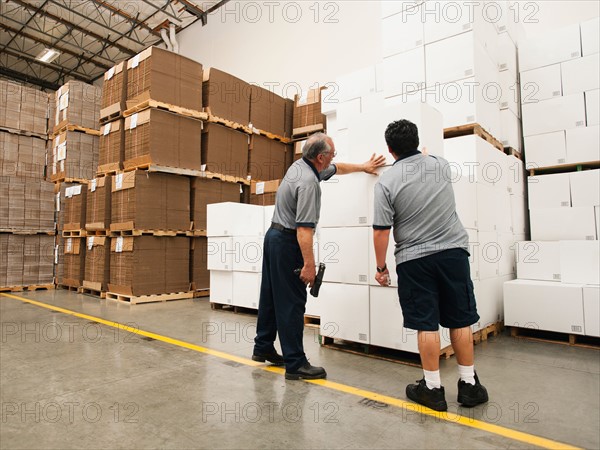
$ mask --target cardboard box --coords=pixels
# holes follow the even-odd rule
[[[111,217],[112,177],[108,174],[107,176],[93,179],[87,184],[87,200],[85,226],[85,230],[106,230],[110,229]]]
[[[99,138],[99,153],[98,162],[99,170],[114,171],[121,170],[125,155],[125,119],[119,119],[115,121],[107,123],[101,127],[101,135]]]
[[[44,179],[46,162],[46,141],[35,137],[24,136],[6,132],[0,130],[0,176],[17,176],[35,180],[40,180]]]
[[[600,241],[597,240],[593,241],[560,241],[559,245],[560,253],[560,264],[561,282],[571,284],[579,284],[600,285]]]
[[[600,52],[600,45],[598,39],[599,34],[600,36],[600,19],[596,17],[580,24],[581,34],[582,48],[582,52],[583,56],[587,56]]]
[[[505,159],[508,173],[507,180],[507,186],[508,192],[512,195],[526,196],[526,181],[525,163],[520,159],[512,155],[506,155]]]
[[[512,110],[508,109],[500,111],[501,124],[502,128],[502,133],[500,136],[500,141],[504,147],[510,147],[519,151],[522,151],[522,141],[521,122],[518,116],[514,114]]]
[[[47,95],[44,91],[19,84],[15,82],[6,80],[0,80],[0,127],[11,128],[22,132],[35,133],[39,135],[45,135],[48,131],[47,125],[48,119],[49,100]]]
[[[321,183],[321,213],[318,224],[323,228],[342,227],[364,227],[373,225],[373,202],[374,188],[379,178],[365,173],[353,173],[342,176],[334,176],[329,180]],[[345,208],[340,208],[340,204],[345,204]],[[348,199],[353,199],[349,203]]]
[[[193,290],[205,290],[210,288],[210,273],[207,268],[208,254],[208,245],[206,237],[196,237],[191,239],[191,251],[190,268],[192,287]]]
[[[220,125],[210,123],[205,125],[202,134],[201,157],[202,167],[209,172],[233,176],[241,178],[246,178],[248,171],[249,136],[245,134]]]
[[[469,181],[468,177],[460,176],[462,177],[457,177],[456,181],[453,180],[452,185],[454,193],[457,214],[463,226],[468,229],[477,229],[477,221],[478,217],[477,212],[477,184],[473,181]]]
[[[503,277],[496,277],[474,282],[474,288],[478,313],[481,319],[471,327],[474,330],[478,330],[487,326],[498,322],[504,320],[503,301],[503,285],[505,281],[513,280],[515,276],[510,275]]]
[[[78,125],[82,127],[94,130],[98,129],[98,124],[100,116],[100,110],[101,88],[78,81],[71,80],[61,87],[56,94],[54,108],[54,124],[53,131],[55,134],[68,124]]]
[[[43,285],[53,284],[54,236],[38,235],[28,235],[0,234],[0,287],[9,287]]]
[[[561,63],[548,66],[521,72],[520,76],[521,88],[521,98],[523,104],[530,103],[536,103],[540,101],[563,96],[561,69]],[[569,95],[576,92],[565,92],[564,94]]]
[[[251,88],[248,83],[225,72],[214,68],[211,68],[204,71],[203,88],[203,103],[207,112],[214,116],[218,117],[246,126],[250,124],[250,108]]]
[[[321,316],[321,324],[320,334],[327,337],[368,344],[370,343],[369,296],[369,286],[331,283],[326,282],[322,284],[319,297],[322,303]]]
[[[568,26],[558,29],[554,29],[550,32],[525,40],[519,43],[519,66],[521,71],[525,71],[555,64],[581,57],[581,44],[580,33],[578,24]]]
[[[233,238],[233,246],[236,256],[233,261],[233,270],[237,272],[249,272],[258,273],[262,272],[263,258],[264,237],[244,236],[237,236]]]
[[[110,238],[101,236],[88,236],[85,241],[86,248],[85,270],[82,284],[84,288],[92,289],[96,291],[106,292],[108,288],[108,283],[110,279]]]
[[[321,261],[327,265],[323,281],[338,283],[357,284],[368,284],[369,264],[373,264],[369,259],[369,245],[373,245],[368,238],[369,227],[352,227],[348,228],[321,228],[319,238],[319,253]]]
[[[490,185],[501,182],[502,174],[501,168],[504,162],[504,154],[488,142],[476,135],[469,135],[444,140],[444,150],[443,157],[453,164],[451,168],[461,172],[456,174],[466,178],[471,182],[482,183]]]
[[[126,102],[127,98],[127,78],[128,72],[125,60],[110,69],[104,75],[103,80],[101,103],[100,118],[104,118],[113,115],[124,112],[127,108]]]
[[[600,126],[595,126],[566,130],[566,164],[596,161],[600,160]]]
[[[211,271],[215,270],[224,271],[233,271],[234,262],[240,260],[240,250],[239,246],[234,246],[234,237],[209,237],[207,241],[207,269]]]
[[[130,168],[145,164],[150,164],[196,170],[201,170],[201,144],[202,122],[192,118],[153,108],[150,108],[125,118],[125,141],[124,168]]]
[[[20,177],[6,176],[8,177],[0,177],[0,229],[7,231],[26,231],[51,232],[55,231],[54,220],[54,202],[53,185],[45,181],[30,180]]]
[[[522,108],[523,120],[523,132],[525,137],[535,135],[573,128],[582,127],[586,126],[586,111],[582,94],[576,94],[568,96],[560,97],[529,104],[524,104]]]
[[[197,111],[202,111],[203,86],[199,81],[203,79],[203,70],[201,64],[170,51],[156,47],[150,47],[127,61],[127,104],[129,108],[150,99],[161,102]]]
[[[233,272],[233,279],[232,300],[231,304],[237,306],[254,309],[258,309],[260,294],[261,279],[262,273]]]
[[[70,178],[80,180],[85,180],[93,178],[97,173],[99,150],[99,137],[92,135],[75,131],[65,131],[54,137],[52,144],[52,153],[48,158],[48,175],[51,181],[60,181],[66,178]]]
[[[583,289],[583,306],[584,312],[585,334],[588,336],[594,336],[596,337],[600,336],[600,287],[584,286]]]
[[[228,236],[263,236],[266,230],[264,228],[264,209],[260,206],[228,202],[226,203],[209,204],[207,207],[207,236],[211,237]]]
[[[511,213],[511,226],[513,234],[526,234],[528,229],[528,223],[527,219],[528,215],[527,204],[526,198],[522,195],[512,194],[510,195]]]
[[[384,58],[415,49],[424,45],[424,24],[421,18],[421,6],[416,6],[410,13],[389,15],[382,19],[381,23],[382,55]],[[383,2],[381,8],[386,8],[385,4],[391,2]]]
[[[558,241],[525,241],[516,243],[516,267],[518,279],[544,281],[552,281],[561,282],[560,257],[560,246]]]
[[[398,279],[396,269],[396,262],[394,253],[395,249],[395,244],[392,230],[390,232],[388,246],[386,254],[385,262],[389,270],[390,280],[390,287],[398,287]],[[373,230],[370,226],[368,229],[368,245],[369,255],[368,262],[369,260],[368,269],[368,284],[372,286],[380,286],[378,282],[375,279],[377,263],[373,241]]]
[[[499,33],[497,37],[498,40],[497,55],[498,70],[502,72],[506,72],[511,75],[512,78],[516,78],[518,73],[517,66],[517,47],[511,38],[508,33]]]
[[[275,205],[276,193],[279,186],[282,180],[270,180],[272,181],[258,182],[252,182],[250,188],[250,203],[253,204],[265,206],[271,205]]]
[[[408,92],[414,92],[424,88],[426,79],[425,72],[425,47],[421,46],[420,47],[401,53],[384,58],[383,63],[383,86],[384,96],[388,97],[405,94]]]
[[[574,334],[584,334],[583,303],[583,285],[570,285],[541,281],[515,280],[504,284],[504,301],[505,325]]]
[[[577,207],[596,206],[600,206],[600,169],[593,170],[587,170],[579,172],[569,172],[571,197],[572,206]]]
[[[567,157],[565,131],[561,130],[555,132],[525,137],[524,142],[527,164],[536,167],[542,167],[553,166],[567,163]],[[582,131],[588,128],[581,128],[568,131]]]
[[[291,146],[256,134],[252,136],[248,160],[249,175],[252,180],[261,181],[283,179],[287,170],[291,164],[292,157],[291,152]]]
[[[567,240],[593,240],[597,239],[596,227],[593,207],[573,207],[571,208],[554,208],[534,209],[530,210],[531,239],[544,241]]]
[[[115,175],[112,179],[111,208],[111,230],[165,230],[186,231],[191,229],[190,210],[190,182],[187,177],[159,172],[149,172],[138,170]]]
[[[228,304],[232,304],[233,292],[233,272],[227,271],[210,271],[210,303]]]
[[[340,102],[344,102],[365,96],[377,92],[376,75],[376,67],[373,65],[343,75],[336,78],[336,82],[337,92],[334,94],[322,93],[322,103],[321,108],[324,114],[327,114],[331,109],[335,110],[335,103],[331,103],[336,99]]]
[[[321,92],[324,87],[320,87],[308,90],[305,96],[295,95],[293,109],[293,129],[297,130],[305,127],[309,127],[317,125],[322,125],[322,128],[325,129],[326,120],[325,116],[321,113]]]
[[[86,244],[85,238],[64,238],[64,272],[62,277],[59,281],[59,284],[66,286],[78,288],[82,286],[82,284],[85,272]]]
[[[229,202],[239,203],[240,199],[240,188],[238,184],[226,182],[217,179],[201,178],[192,178],[191,192],[192,196],[192,217],[194,230],[207,230],[207,205],[214,203]]]
[[[494,231],[478,231],[478,245],[476,249],[478,253],[479,266],[478,275],[478,280],[484,280],[490,278],[494,278],[499,276],[499,263],[502,256],[502,250],[498,238],[498,233]]]
[[[264,131],[269,132],[281,137],[290,136],[286,131],[286,100],[273,92],[256,85],[251,85],[250,112],[250,122],[252,127]]]
[[[570,174],[566,173],[558,174],[532,176],[528,178],[529,206],[530,210],[546,208],[550,208],[571,207]]]
[[[75,185],[77,186],[67,187],[65,191],[65,201],[61,206],[64,217],[64,230],[81,230],[85,229],[86,219],[87,193],[87,187],[84,185]]]
[[[600,88],[600,55],[596,54],[561,63],[562,83],[564,96],[593,90]]]
[[[600,90],[596,89],[597,90],[587,91],[585,93],[585,106],[587,121],[587,126],[600,125]]]
[[[501,110],[509,109],[515,115],[520,118],[521,113],[520,108],[521,99],[520,92],[520,84],[513,73],[506,71],[499,72],[500,94],[500,100],[499,105]]]

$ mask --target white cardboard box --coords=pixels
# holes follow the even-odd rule
[[[584,286],[583,289],[583,301],[585,329],[585,334],[589,336],[600,336],[600,287]]]
[[[384,58],[382,67],[383,73],[383,91],[385,97],[389,97],[417,91],[425,87],[425,51],[423,46],[411,50]]]
[[[497,197],[494,187],[490,185],[481,183],[476,183],[477,197],[477,229],[481,232],[492,232],[496,231],[497,219],[500,214],[506,214],[506,211],[502,211],[496,203]],[[510,219],[510,212],[508,212],[509,217]]]
[[[501,89],[499,106],[501,110],[508,109],[512,111],[516,116],[520,118],[520,86],[512,72],[506,71],[502,71],[499,75],[500,90]]]
[[[585,93],[585,106],[587,121],[587,126],[600,125],[600,95],[599,97],[600,90],[596,89],[597,90],[587,91]]]
[[[233,261],[233,271],[246,272],[261,272],[263,259],[264,237],[247,237],[233,237],[233,248],[235,251]]]
[[[545,241],[568,240],[596,240],[596,227],[593,207],[573,207],[571,208],[556,208],[530,209],[530,216],[531,239]]]
[[[563,95],[568,95],[594,90],[600,88],[600,54],[595,54],[562,63],[561,64]]]
[[[525,137],[535,135],[573,128],[584,127],[586,124],[586,112],[584,99],[581,93],[568,96],[560,97],[528,104],[524,104],[522,108],[523,122],[523,133]]]
[[[520,78],[521,90],[521,100],[523,104],[530,103],[535,103],[540,101],[563,96],[562,88],[561,63],[548,66],[521,72]]]
[[[382,55],[384,58],[420,47],[424,46],[424,25],[421,19],[420,11],[421,7],[418,6],[404,13],[401,12],[384,18],[381,23],[382,31]],[[382,2],[382,8],[384,4],[389,2]]]
[[[511,275],[504,277],[493,277],[478,281],[475,285],[475,291],[477,310],[481,320],[472,327],[475,329],[480,329],[503,320],[504,316],[503,305],[503,284],[505,280],[511,280],[515,278]]]
[[[505,109],[500,111],[500,115],[502,128],[502,134],[500,135],[500,139],[504,147],[511,147],[519,151],[522,150],[521,122],[518,116],[510,109]]]
[[[584,334],[583,301],[583,285],[571,285],[541,281],[515,280],[504,284],[504,303],[505,325],[574,334]]]
[[[386,260],[385,260],[389,273],[391,283],[390,286],[394,287],[398,287],[398,281],[396,269],[396,264],[394,252],[395,250],[395,243],[392,229],[389,236],[389,242],[386,254]],[[369,227],[369,233],[368,237],[369,241],[368,247],[369,251],[369,262],[370,260],[368,279],[369,285],[374,286],[379,286],[379,283],[375,280],[376,270],[376,258],[373,240],[373,229]]]
[[[500,245],[501,253],[498,265],[498,275],[500,276],[515,275],[516,271],[515,253],[515,242],[513,232],[509,233],[498,233],[498,244]]]
[[[507,189],[511,195],[519,195],[524,196],[525,194],[526,182],[525,165],[523,161],[512,155],[506,155],[507,179]]]
[[[453,169],[460,171],[459,175],[471,182],[481,183],[492,185],[499,180],[498,175],[498,170],[501,170],[502,164],[499,158],[504,155],[497,149],[489,143],[476,135],[469,135],[444,140],[444,156],[452,165]]]
[[[238,251],[234,246],[233,241],[233,237],[209,237],[207,240],[207,269],[211,271],[215,270],[222,271],[232,271],[233,269],[234,260],[238,257]]]
[[[565,131],[560,131],[530,136],[524,138],[524,142],[527,164],[533,167],[544,167],[557,165],[567,163],[567,153],[566,148]],[[587,128],[583,127],[578,129],[568,130],[573,131],[586,130]]]
[[[498,69],[502,72],[504,71],[511,75],[511,77],[516,79],[517,73],[517,47],[513,41],[507,33],[502,33],[497,35],[498,43]]]
[[[457,213],[463,226],[468,229],[477,229],[477,182],[470,182],[467,177],[461,177],[456,179],[452,184],[455,200]]]
[[[340,227],[362,227],[372,225],[373,211],[369,207],[372,203],[372,198],[374,194],[374,187],[378,180],[376,176],[364,173],[353,173],[341,176],[334,176],[329,180],[321,183],[321,213],[319,225],[323,228]],[[339,205],[344,205],[343,209]]]
[[[337,97],[341,103],[376,92],[376,67],[372,65],[341,76],[336,79],[336,82],[338,90]]]
[[[581,36],[582,44],[583,56],[587,56],[596,53],[600,52],[600,18],[597,17],[581,23]]]
[[[581,57],[581,43],[579,25],[575,24],[545,33],[542,35],[527,39],[519,43],[519,66],[521,71],[525,71]]]
[[[593,170],[587,170],[579,172],[572,172],[569,174],[570,178],[570,185],[572,204],[575,207],[596,206],[600,206],[600,169]]]
[[[379,286],[370,286],[370,318],[371,344],[382,347],[395,349],[414,353],[418,353],[417,331],[402,327],[404,321],[398,295],[398,290],[394,288],[387,288]],[[449,330],[440,326],[440,347],[443,348],[450,345]]]
[[[326,268],[324,277],[324,281],[337,283],[358,284],[368,284],[369,264],[373,264],[369,259],[369,244],[368,235],[369,227],[351,227],[347,228],[321,228],[319,236],[319,251],[320,261],[326,264]]]
[[[349,123],[355,118],[360,116],[362,112],[362,100],[360,96],[356,98],[352,99],[341,102],[337,105],[336,114],[336,126],[338,131],[347,129],[349,127]]]
[[[560,248],[559,241],[524,241],[516,243],[516,264],[517,276],[519,279],[543,281],[551,281],[560,282],[561,278],[560,271]]]
[[[576,163],[596,161],[600,160],[600,126],[596,125],[576,129],[566,130],[566,162],[570,164]]]
[[[527,231],[527,203],[525,197],[522,195],[514,194],[510,194],[511,214],[511,226],[513,234],[525,234]]]
[[[264,210],[262,206],[229,202],[222,203],[210,204],[207,207],[207,236],[211,237],[224,236],[263,236],[265,232],[264,225]]]
[[[229,271],[222,271],[210,270],[210,302],[224,304],[232,304],[233,292],[233,272]]]
[[[570,174],[566,173],[556,174],[534,176],[528,177],[529,201],[529,209],[571,207]]]
[[[594,241],[560,241],[560,270],[562,283],[579,284],[600,285],[600,241],[596,240]]]
[[[468,235],[469,243],[469,253],[470,275],[472,280],[479,280],[479,260],[481,256],[481,251],[479,242],[478,231],[473,229],[466,229]]]
[[[262,274],[260,273],[237,272],[233,272],[232,305],[237,306],[254,309],[258,309]]]
[[[321,302],[321,318],[320,331],[323,336],[355,342],[370,344],[369,301],[369,285],[356,285],[324,282],[321,287],[319,298]]]
[[[267,206],[264,206],[264,225],[265,235],[272,223],[272,221],[274,214],[275,209],[275,205],[271,205]]]
[[[597,207],[594,207],[595,220],[596,230],[596,239],[600,240],[600,207],[596,206]]]
[[[490,278],[494,278],[499,276],[499,263],[502,256],[502,251],[497,232],[485,232],[479,231],[478,234],[479,244],[478,248],[479,256],[479,280],[484,280]]]

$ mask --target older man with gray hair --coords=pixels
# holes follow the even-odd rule
[[[385,157],[374,155],[364,164],[331,163],[336,154],[333,140],[324,133],[318,133],[309,137],[304,146],[303,156],[289,168],[277,191],[275,209],[272,224],[265,237],[263,255],[262,280],[258,313],[257,332],[252,360],[263,362],[267,361],[275,365],[285,365],[286,371],[285,377],[289,380],[326,378],[326,371],[321,367],[314,367],[307,360],[303,347],[304,312],[307,299],[306,285],[312,286],[317,276],[313,252],[313,235],[320,217],[321,197],[320,182],[328,180],[333,176],[358,172],[376,174],[376,169],[385,165]],[[275,351],[274,342],[278,332],[281,345],[283,357]],[[299,276],[293,272],[301,267]]]

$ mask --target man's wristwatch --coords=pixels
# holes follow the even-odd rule
[[[379,267],[377,266],[376,268],[378,273],[382,273],[386,271],[387,269],[387,264],[383,264],[385,265],[383,267]]]

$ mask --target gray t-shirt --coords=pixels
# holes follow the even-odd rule
[[[443,158],[418,154],[396,161],[392,167],[382,175],[375,187],[374,229],[390,229],[393,225],[393,235],[395,242],[395,256],[397,264],[423,257],[452,248],[462,248],[468,252],[468,236],[457,215],[454,194],[451,182],[452,178],[450,164]]]
[[[311,162],[305,158],[301,158],[292,164],[288,170],[277,191],[274,215],[272,221],[290,229],[295,229],[299,227],[308,227],[315,228],[319,220],[321,204],[321,190],[319,182],[328,180],[336,173],[337,169],[334,163],[319,173]]]

